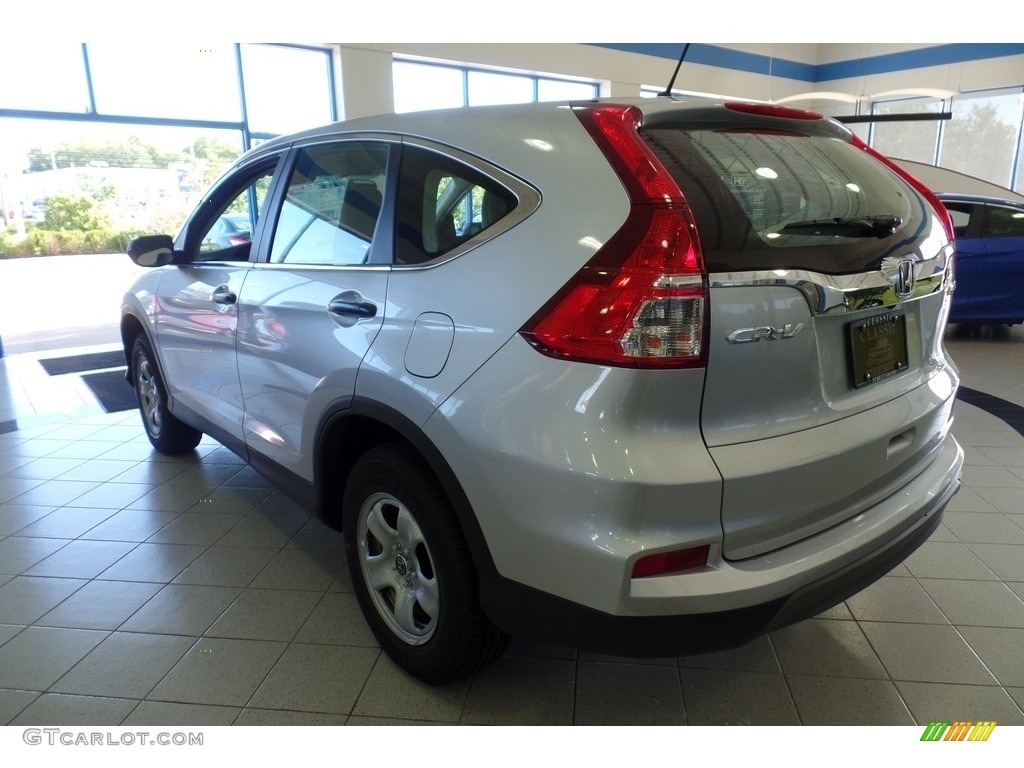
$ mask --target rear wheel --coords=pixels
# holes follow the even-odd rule
[[[479,605],[478,583],[466,541],[449,502],[434,476],[418,457],[401,444],[386,444],[367,451],[355,464],[347,484],[343,505],[343,528],[353,584],[364,615],[383,649],[405,670],[428,683],[444,683],[464,677],[501,656],[508,638],[490,622]]]
[[[179,420],[167,408],[166,390],[152,350],[144,337],[140,336],[135,339],[132,349],[132,375],[144,427],[151,443],[160,453],[175,454],[187,452],[195,448],[202,437],[202,433]]]

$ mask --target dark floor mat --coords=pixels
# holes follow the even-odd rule
[[[125,359],[122,351],[111,351],[56,358],[41,359],[39,363],[49,375],[58,375],[111,368],[125,365]]]
[[[134,410],[138,405],[135,392],[125,379],[125,368],[119,370],[81,375],[82,380],[89,388],[107,413]]]

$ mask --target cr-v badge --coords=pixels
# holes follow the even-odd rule
[[[805,323],[787,324],[780,328],[765,326],[739,329],[734,331],[727,336],[727,342],[734,344],[757,342],[763,340],[775,340],[792,338],[803,329]]]

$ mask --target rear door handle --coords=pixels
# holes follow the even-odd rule
[[[375,317],[377,310],[376,305],[365,300],[361,301],[357,300],[336,298],[328,304],[328,309],[331,314],[347,317],[352,317],[362,319]]]
[[[212,299],[214,303],[225,305],[234,305],[237,301],[237,295],[226,285],[220,285],[212,292]]]

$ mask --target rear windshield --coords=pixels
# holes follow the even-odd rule
[[[841,139],[773,130],[658,126],[642,130],[644,138],[676,180],[694,212],[707,266],[711,272],[801,268],[831,274],[851,273],[877,268],[883,257],[908,253],[927,232],[930,222],[925,201],[888,168]]]

